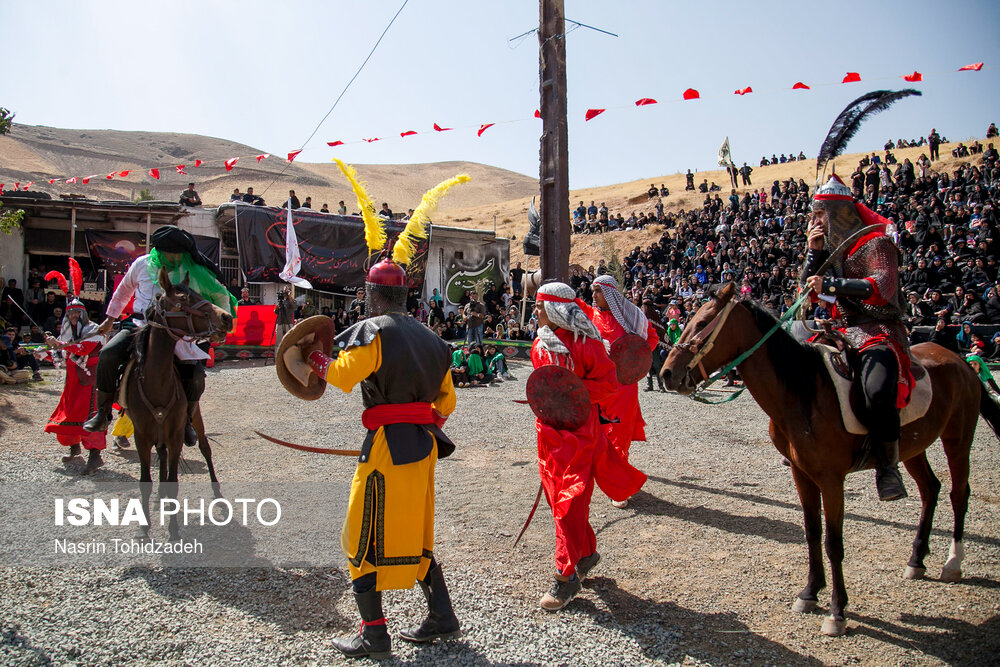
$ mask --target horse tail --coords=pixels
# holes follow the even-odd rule
[[[989,424],[999,439],[1000,437],[1000,405],[991,397],[988,387],[984,384],[980,383],[981,387],[980,412],[983,417]]]

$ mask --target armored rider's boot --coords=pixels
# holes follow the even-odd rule
[[[425,620],[418,626],[407,628],[400,632],[400,636],[407,641],[416,642],[428,642],[438,639],[451,639],[457,637],[461,634],[459,621],[454,613],[448,591],[443,576],[440,565],[436,565],[423,580],[418,582],[427,601],[429,613]]]
[[[95,399],[96,405],[94,413],[83,423],[83,429],[89,432],[102,432],[107,430],[116,393],[97,390],[95,392]]]
[[[391,657],[391,639],[388,633],[381,605],[382,593],[374,589],[363,593],[354,593],[362,620],[362,625],[359,633],[342,640],[334,639],[333,646],[342,652],[345,656],[353,658],[368,657],[376,659],[386,659]]]
[[[892,501],[908,497],[898,466],[899,462],[899,439],[887,442],[875,442],[876,484],[880,501]]]

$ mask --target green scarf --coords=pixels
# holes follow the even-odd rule
[[[467,361],[469,373],[474,376],[484,372],[484,369],[482,359],[477,353],[470,353]]]
[[[992,379],[992,375],[985,361],[979,355],[967,355],[966,360],[971,366],[971,362],[977,362],[979,365],[979,370],[978,374],[979,378],[984,384],[989,382]]]
[[[168,262],[156,248],[149,253],[149,261],[147,265],[148,275],[154,283],[158,282],[158,276],[160,268],[166,269],[170,280],[173,284],[181,284],[186,276],[192,291],[228,313],[235,318],[237,305],[237,300],[218,280],[211,270],[197,263],[186,253],[180,253],[180,260],[176,262]]]

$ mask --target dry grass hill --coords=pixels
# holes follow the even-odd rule
[[[233,188],[255,187],[271,203],[283,202],[288,189],[295,189],[300,199],[311,195],[316,209],[326,201],[333,210],[342,198],[353,211],[353,196],[334,163],[293,163],[279,176],[286,163],[279,155],[258,163],[252,158],[262,150],[222,139],[189,134],[60,129],[16,124],[11,135],[0,137],[0,174],[5,181],[36,181],[33,189],[56,195],[72,191],[99,199],[127,199],[147,187],[156,199],[175,201],[188,182],[194,180],[206,206],[226,202]],[[536,268],[538,259],[525,259],[519,242],[527,227],[527,207],[532,196],[538,193],[537,178],[469,161],[405,165],[355,165],[376,202],[387,201],[397,213],[415,205],[427,188],[458,173],[469,173],[473,182],[453,190],[443,201],[436,221],[443,224],[483,229],[495,228],[498,235],[517,238],[511,245],[511,259]],[[645,195],[651,183],[667,185],[671,194],[663,203],[668,210],[699,208],[705,195],[684,190],[685,174],[676,174],[570,192],[570,204],[604,202],[613,213],[652,212],[654,202]],[[586,266],[609,254],[612,244],[620,255],[658,239],[663,230],[657,225],[644,230],[572,237],[571,260]],[[811,185],[815,179],[815,159],[753,169],[753,186],[769,188],[773,180],[801,178]],[[729,181],[724,169],[696,173],[696,184],[705,178],[723,187],[723,198],[729,194]],[[84,176],[98,174],[88,186],[60,183],[50,186],[45,180],[54,177]],[[941,145],[942,160],[934,168],[951,170],[959,163],[950,154],[955,144]],[[836,163],[849,175],[863,153],[841,156]],[[894,150],[899,161],[908,157],[914,162],[927,147]],[[105,180],[108,171],[135,169],[126,179]],[[237,168],[228,173],[221,163],[232,156],[242,156]],[[159,182],[144,173],[149,165],[163,165]],[[169,165],[186,164],[189,176],[180,176]],[[196,169],[192,164],[197,157],[208,163]],[[881,146],[869,147],[882,154]]]

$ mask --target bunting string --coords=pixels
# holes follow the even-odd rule
[[[847,71],[840,81],[823,82],[809,84],[799,80],[787,88],[755,89],[750,85],[738,88],[731,93],[703,96],[697,88],[687,88],[677,97],[661,101],[651,97],[643,97],[632,103],[600,108],[587,108],[583,115],[585,122],[589,122],[608,112],[662,104],[684,103],[697,100],[728,99],[734,95],[741,98],[747,95],[766,95],[791,90],[808,91],[812,89],[865,82],[869,83],[899,80],[912,84],[924,81],[925,75],[935,76],[965,72],[978,72],[985,69],[983,61],[965,65],[955,70],[940,70],[926,73],[918,71],[898,76],[864,77],[858,72]],[[190,170],[212,165],[222,165],[227,172],[233,170],[240,159],[252,159],[258,164],[273,157],[269,152],[247,156],[237,156],[222,160],[208,160],[196,159],[191,163],[155,166],[115,170],[108,173],[68,177],[63,175],[46,178],[45,182],[51,185],[63,182],[74,185],[87,185],[93,180],[120,180],[132,177],[147,177],[159,181],[162,171],[186,177],[193,175]],[[325,142],[329,148],[392,140],[402,141],[412,136],[452,132],[475,131],[480,138],[491,128],[539,119],[541,113],[536,109],[532,116],[463,126],[447,127],[434,123],[430,130],[420,131],[410,128],[404,130],[352,140],[335,139]],[[26,191],[41,180],[25,182],[0,182],[0,196],[6,191]],[[305,145],[285,153],[283,172],[305,149]],[[318,125],[309,139],[320,129]]]

